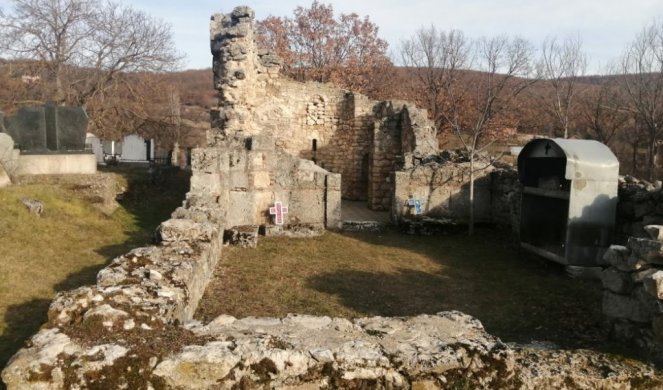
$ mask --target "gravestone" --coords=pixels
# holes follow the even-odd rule
[[[85,111],[82,107],[66,107],[60,106],[55,108],[55,121],[54,125],[57,143],[57,147],[51,150],[66,151],[80,151],[85,150],[85,141],[88,122],[88,117]]]
[[[5,117],[5,126],[9,135],[12,137],[19,146],[21,150],[36,151],[47,151],[46,112],[45,107],[21,107],[15,115]]]
[[[50,103],[41,107],[22,107],[13,116],[4,116],[4,126],[8,134],[12,136],[22,151],[37,152],[44,152],[48,151],[55,152],[85,151],[85,139],[88,122],[88,118],[84,109],[80,107],[69,107],[57,106]]]

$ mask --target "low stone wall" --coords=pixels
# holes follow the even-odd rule
[[[469,163],[425,163],[406,170],[396,172],[393,177],[394,204],[392,208],[392,217],[394,221],[401,222],[405,219],[416,217],[416,210],[410,201],[420,201],[422,216],[443,219],[449,219],[459,223],[466,223],[469,215]],[[518,173],[515,169],[506,167],[492,168],[477,172],[475,180],[475,221],[482,223],[493,223],[518,234],[520,222],[520,207],[522,186],[518,178]]]
[[[17,166],[13,174],[18,176],[23,175],[46,175],[69,174],[93,174],[97,172],[97,162],[94,154],[58,154],[30,155],[22,154],[18,157]]]
[[[211,224],[173,219],[163,223],[159,230],[161,245],[136,249],[116,259],[97,275],[97,284],[58,294],[48,310],[48,321],[28,345],[14,356],[1,374],[8,389],[25,388],[49,388],[53,389],[86,388],[109,381],[106,388],[119,388],[122,383],[132,388],[142,379],[133,378],[141,370],[153,370],[152,361],[158,362],[174,343],[198,340],[176,325],[192,319],[194,312],[212,274],[222,248],[218,229]],[[111,368],[120,372],[106,372]],[[174,340],[169,337],[178,337],[182,340]]]
[[[650,225],[644,229],[652,236],[648,238],[630,237],[626,246],[611,246],[604,256],[607,267],[602,274],[602,281],[604,289],[603,308],[604,315],[608,318],[613,334],[619,339],[635,343],[638,347],[651,354],[659,362],[663,357],[663,226]]]
[[[663,224],[663,192],[660,183],[653,184],[646,181],[637,179],[631,176],[625,176],[620,178],[619,185],[619,200],[617,213],[616,242],[621,244],[625,244],[629,237],[649,237],[643,228],[648,225],[659,225]]]
[[[431,163],[433,164],[418,165],[408,170],[395,172],[393,176],[393,197],[392,216],[395,221],[400,221],[404,218],[411,218],[420,215],[437,218],[449,218],[461,222],[467,222],[469,217],[469,164],[465,163],[459,164],[448,163],[444,164]],[[475,222],[491,222],[491,186],[490,169],[476,173],[474,194],[475,198]],[[412,206],[412,201],[419,202],[421,209],[421,214],[417,214],[416,207]]]
[[[519,235],[520,225],[522,186],[519,180],[517,169],[498,169],[490,173],[491,187],[491,217],[493,223],[505,229],[509,229],[517,236]]]

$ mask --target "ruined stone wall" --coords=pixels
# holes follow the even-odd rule
[[[392,209],[393,216],[396,221],[416,215],[414,207],[408,204],[410,199],[420,202],[423,214],[429,217],[440,218],[448,218],[460,222],[467,222],[469,217],[469,163],[453,164],[449,163],[443,164],[431,163],[417,166],[407,171],[399,171],[394,174],[393,198],[394,202]],[[492,222],[491,199],[491,184],[490,169],[475,173],[475,222]]]
[[[215,84],[220,94],[219,106],[214,115],[213,130],[210,135],[211,145],[229,134],[241,134],[248,136],[264,133],[273,134],[277,146],[289,154],[314,161],[322,168],[342,175],[342,194],[345,199],[369,200],[369,206],[376,209],[388,209],[391,202],[388,181],[395,164],[401,163],[404,154],[428,155],[437,151],[434,126],[428,121],[426,113],[405,102],[376,102],[360,94],[343,90],[330,84],[296,82],[279,75],[279,59],[267,51],[259,49],[255,41],[253,26],[253,11],[245,7],[238,7],[229,15],[215,15],[212,22],[211,35],[214,60]]]
[[[213,148],[198,149],[194,151],[194,164],[188,201],[193,203],[202,198],[202,203],[211,202],[219,213],[215,221],[225,228],[250,225],[273,225],[274,220],[268,211],[278,200],[289,209],[283,221],[284,226],[305,225],[320,231],[340,228],[340,199],[340,175],[332,174],[317,166],[310,161],[297,158],[276,150],[273,138],[266,135],[258,135],[241,139],[229,139]]]
[[[603,270],[601,278],[604,289],[603,302],[603,312],[608,320],[613,336],[619,339],[633,343],[639,348],[649,353],[659,362],[663,357],[663,226],[651,225],[646,228],[649,234],[648,238],[630,237],[626,246],[613,245],[609,248],[603,259],[607,267]]]
[[[615,242],[624,245],[631,236],[644,238],[648,236],[643,228],[648,225],[663,225],[663,192],[661,189],[660,182],[656,185],[643,180],[637,179],[631,176],[620,177],[618,194],[619,198],[617,213],[617,221]]]
[[[517,169],[497,169],[490,174],[491,178],[491,211],[493,223],[505,229],[512,231],[516,237],[519,235],[520,226],[521,208],[522,186],[519,180]]]

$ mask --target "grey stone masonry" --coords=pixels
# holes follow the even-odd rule
[[[344,198],[354,200],[367,200],[370,208],[387,211],[391,205],[390,175],[403,166],[411,166],[416,158],[436,153],[438,149],[435,127],[427,117],[427,113],[404,101],[374,101],[365,96],[327,84],[311,82],[301,83],[280,75],[280,62],[275,55],[257,45],[253,26],[254,12],[246,7],[238,7],[231,13],[214,15],[211,24],[211,36],[215,87],[219,94],[219,105],[213,111],[213,129],[208,137],[211,146],[221,143],[229,136],[250,136],[270,134],[278,148],[289,154],[312,161],[325,170],[342,175],[341,193]]]
[[[602,281],[604,289],[603,306],[603,312],[611,326],[613,334],[618,338],[632,342],[651,354],[655,359],[660,360],[663,355],[663,327],[659,326],[663,321],[663,266],[661,250],[663,243],[659,239],[659,226],[648,226],[644,229],[652,234],[650,236],[657,239],[630,237],[627,246],[612,245],[604,255],[604,262],[608,267],[602,272]]]

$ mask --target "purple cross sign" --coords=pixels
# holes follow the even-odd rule
[[[284,223],[284,217],[288,212],[288,208],[287,206],[283,206],[281,201],[276,201],[274,207],[270,207],[269,211],[270,215],[274,215],[275,217],[275,224],[278,225],[283,225]]]

